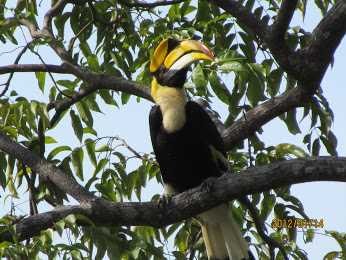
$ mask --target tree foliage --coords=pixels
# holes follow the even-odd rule
[[[13,210],[0,218],[0,256],[16,259],[34,259],[44,255],[50,258],[75,259],[93,258],[101,259],[106,255],[111,259],[207,259],[198,224],[192,217],[166,226],[159,225],[136,225],[149,222],[139,220],[134,223],[125,222],[126,215],[116,225],[109,215],[82,207],[97,198],[103,198],[101,206],[122,205],[129,201],[140,201],[149,181],[161,183],[159,168],[150,150],[140,154],[122,137],[105,135],[95,127],[94,118],[108,106],[122,110],[131,99],[141,102],[150,102],[149,87],[151,79],[147,64],[155,47],[163,38],[170,37],[199,39],[211,47],[217,58],[213,63],[194,65],[186,84],[188,96],[193,99],[202,98],[211,104],[218,101],[229,110],[224,123],[214,113],[209,111],[218,124],[228,149],[228,158],[234,172],[242,172],[249,167],[268,166],[295,158],[305,159],[319,155],[321,147],[325,147],[330,155],[337,155],[337,140],[331,129],[334,114],[320,87],[320,83],[336,49],[346,31],[344,20],[346,16],[346,3],[335,0],[315,0],[313,4],[321,11],[321,22],[312,33],[299,26],[289,26],[294,12],[303,17],[307,11],[307,0],[181,1],[177,0],[165,1],[82,0],[74,1],[54,0],[50,1],[20,0],[14,5],[13,1],[0,0],[0,41],[17,49],[14,61],[0,68],[1,79],[0,120],[0,184],[5,200],[16,198],[27,201],[28,211],[22,214]],[[245,198],[240,191],[233,205],[232,212],[250,243],[252,252],[260,259],[309,259],[306,254],[296,242],[298,228],[272,228],[267,226],[273,217],[281,219],[308,218],[300,200],[292,194],[289,185],[249,193]],[[287,128],[287,135],[303,134],[302,147],[287,143],[268,146],[261,139],[262,126],[277,116]],[[10,84],[14,73],[20,77],[20,72],[32,72],[38,83],[27,87],[40,89],[44,96],[44,101],[31,100],[22,95],[21,87]],[[74,145],[66,141],[57,141],[50,133],[67,121],[78,144]],[[325,259],[342,258],[346,256],[346,235],[331,230],[330,234],[340,245],[340,251],[326,254]],[[40,53],[44,47],[51,48],[62,63],[56,64]],[[312,243],[316,231],[312,226],[303,229],[305,243]],[[41,61],[34,64],[21,64],[21,58],[25,52]],[[302,119],[310,125],[309,130],[300,130]],[[199,207],[206,209],[217,204],[220,200]],[[80,208],[72,206],[71,197],[79,202]],[[129,160],[135,158],[136,167],[129,167]],[[50,219],[45,226],[44,216]],[[105,200],[114,204],[102,204]],[[26,149],[21,150],[15,143]],[[33,230],[24,229],[31,226]]]

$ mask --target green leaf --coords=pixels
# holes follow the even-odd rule
[[[57,80],[56,82],[57,84],[66,88],[70,90],[74,90],[77,86],[77,82],[76,81],[66,80]]]
[[[268,91],[269,95],[273,97],[273,96],[277,95],[277,94],[279,91],[282,79],[283,73],[284,72],[280,69],[276,69],[272,71],[271,71],[268,77]]]
[[[205,0],[202,0],[198,1],[198,7],[196,17],[196,21],[199,22],[201,21],[206,22],[210,20],[211,20],[211,12],[210,7],[207,1]]]
[[[96,72],[99,71],[100,71],[100,66],[96,55],[92,54],[92,55],[87,56],[87,61],[89,66],[91,70]]]
[[[196,10],[197,8],[194,6],[190,5],[191,1],[184,1],[180,9],[181,15],[183,17]]]
[[[91,139],[86,139],[85,142],[87,152],[90,159],[90,160],[95,167],[96,167],[97,163],[97,161],[95,153],[95,141]]]
[[[312,147],[312,155],[314,156],[318,156],[320,151],[321,146],[320,143],[320,139],[318,138],[314,140]]]
[[[203,70],[200,64],[198,64],[195,68],[192,73],[192,79],[197,89],[197,91],[199,94],[200,95],[204,95],[206,90],[207,82],[207,81],[204,74]]]
[[[82,149],[81,148],[77,148],[73,150],[72,155],[72,164],[74,168],[76,174],[82,181],[84,180],[83,175],[83,160],[84,154]]]
[[[105,158],[102,158],[97,164],[97,165],[93,174],[94,176],[102,170],[109,162],[109,160]]]
[[[284,120],[288,129],[291,133],[295,135],[296,134],[301,133],[296,117],[296,109],[292,109],[291,111],[287,112],[287,114],[285,120]]]
[[[215,72],[211,72],[213,73],[209,76],[209,81],[212,88],[217,97],[223,102],[228,105],[229,105],[231,96],[231,94],[225,85]]]
[[[70,115],[72,123],[72,126],[75,134],[79,140],[81,142],[82,142],[83,136],[83,129],[82,124],[79,117],[75,114],[74,110],[70,110]]]
[[[235,72],[239,72],[246,71],[246,70],[242,64],[240,62],[236,61],[228,61],[220,66],[219,69],[224,73]]]
[[[79,45],[82,52],[85,57],[87,57],[93,54],[93,53],[89,46],[87,42],[81,42],[80,45]]]
[[[320,138],[322,141],[325,147],[330,155],[337,156],[336,145],[336,143],[323,136],[320,136]]]
[[[340,257],[340,253],[336,251],[334,251],[327,253],[323,258],[323,260],[334,260],[339,258]]]
[[[90,107],[91,110],[94,111],[101,113],[102,113],[102,112],[97,102],[96,101],[96,97],[94,96],[89,96],[89,97],[85,99],[85,101],[88,107]]]
[[[35,72],[36,78],[38,80],[38,84],[41,91],[44,92],[45,82],[46,76],[46,72]]]
[[[107,152],[112,151],[112,148],[105,144],[103,144],[94,151],[99,152]]]
[[[72,12],[70,22],[73,33],[76,35],[81,42],[86,42],[87,39],[91,36],[92,30],[92,25],[87,26],[93,18],[92,17],[90,8],[86,8],[81,5],[81,6],[76,5],[73,9]]]
[[[121,94],[121,99],[122,105],[123,105],[127,104],[131,96],[130,94],[123,92]]]
[[[55,17],[54,21],[58,34],[58,36],[62,39],[64,38],[65,24],[67,20],[70,17],[71,13],[69,12],[65,12],[67,13],[64,13]]]
[[[180,9],[179,4],[174,4],[169,8],[168,15],[169,20],[173,22],[174,21],[180,18],[181,17],[180,13]]]
[[[326,233],[332,236],[338,243],[341,248],[343,254],[346,254],[346,233],[343,233],[335,231],[326,231]]]
[[[254,6],[255,0],[247,0],[245,5],[246,9],[248,9],[250,12],[252,10]]]
[[[327,137],[329,142],[332,147],[333,151],[334,154],[332,155],[337,155],[337,139],[333,132],[331,130],[328,132],[328,136]]]
[[[64,151],[71,151],[71,148],[68,146],[60,146],[55,148],[48,154],[47,159],[48,160],[52,160],[55,156]]]
[[[16,160],[12,155],[8,155],[8,159],[6,172],[7,176],[12,178],[13,176],[15,165]]]
[[[276,199],[275,195],[271,194],[268,193],[270,192],[266,192],[265,191],[263,200],[261,202],[261,207],[260,216],[262,220],[266,220],[269,215],[273,209],[274,205],[275,205]]]
[[[117,106],[117,104],[114,99],[110,93],[110,91],[108,90],[99,90],[99,93],[101,97],[104,101],[106,104],[113,105]]]
[[[83,128],[83,133],[86,134],[90,134],[96,136],[97,136],[97,132],[92,128],[88,127],[84,127],[86,128]]]
[[[249,101],[252,106],[256,106],[257,105],[259,101],[261,101],[265,99],[265,97],[263,93],[263,89],[260,83],[259,85],[257,80],[254,80],[254,77],[250,77],[250,84],[248,84],[246,95]]]
[[[116,151],[112,153],[113,155],[117,156],[121,164],[125,166],[126,164],[126,157],[122,154],[119,152]]]
[[[312,242],[315,234],[314,229],[312,229],[310,228],[305,231],[307,232],[304,232],[305,237],[304,241],[305,239],[305,243],[307,243]]]
[[[6,186],[6,174],[7,162],[5,154],[2,152],[0,152],[0,186],[2,186],[4,190]]]
[[[315,0],[315,3],[320,10],[323,16],[325,15],[328,9],[328,3],[329,5],[328,1],[322,0]]]
[[[93,116],[92,116],[89,108],[86,104],[85,102],[81,101],[77,103],[76,102],[76,106],[79,114],[81,118],[86,124],[88,126],[92,128],[93,124]]]
[[[308,156],[306,152],[301,148],[293,144],[285,143],[283,143],[276,146],[276,153],[278,157],[278,158],[282,158],[285,156],[289,155],[293,155],[298,158],[302,158]]]
[[[57,142],[53,137],[49,136],[45,136],[45,144],[50,144],[57,143]]]

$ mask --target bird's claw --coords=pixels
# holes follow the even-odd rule
[[[201,187],[202,190],[207,192],[211,192],[213,188],[216,178],[214,177],[210,177],[206,179],[202,182]]]
[[[159,199],[158,200],[158,207],[161,208],[166,208],[169,203],[171,202],[173,195],[169,195],[165,194],[167,195],[160,195]]]

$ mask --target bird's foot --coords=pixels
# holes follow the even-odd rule
[[[202,190],[207,192],[211,192],[213,189],[214,184],[216,179],[215,177],[210,177],[206,179],[202,182],[201,187]]]
[[[173,195],[169,195],[165,194],[166,195],[160,195],[160,197],[158,199],[157,203],[159,208],[166,208],[169,203],[171,202]]]

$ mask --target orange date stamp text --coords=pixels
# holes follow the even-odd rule
[[[271,223],[271,227],[274,229],[285,228],[324,228],[324,219],[306,219],[296,218],[282,219],[274,218]]]

